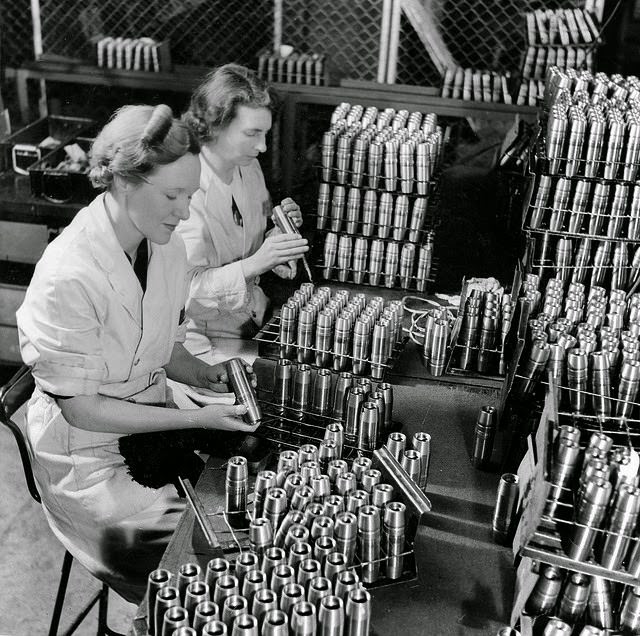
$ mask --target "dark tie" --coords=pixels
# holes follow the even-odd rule
[[[238,226],[243,227],[243,219],[236,202],[232,194],[232,212],[234,221]]]
[[[138,248],[135,261],[133,268],[142,288],[144,294],[146,290],[148,259],[148,244],[146,239],[141,242]]]

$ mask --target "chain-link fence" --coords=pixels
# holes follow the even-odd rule
[[[92,58],[91,37],[99,35],[151,38],[170,41],[172,61],[176,64],[210,67],[233,60],[256,68],[258,53],[273,43],[273,0],[40,0],[44,53],[85,61]],[[372,81],[377,79],[384,0],[283,0],[282,41],[301,51],[325,54],[329,59],[334,81],[341,77]],[[524,47],[524,12],[540,8],[567,8],[584,4],[576,0],[422,0],[423,13],[438,32],[451,57],[459,66],[517,72]],[[406,84],[431,85],[439,83],[440,75],[408,17],[402,15],[399,30],[396,82]],[[31,58],[31,20],[28,0],[6,2],[2,14],[4,63],[14,65]]]
[[[5,0],[0,11],[0,67],[19,67],[23,62],[33,59],[33,45],[31,12],[29,0]]]

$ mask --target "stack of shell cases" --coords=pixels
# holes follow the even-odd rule
[[[322,240],[318,242],[317,267],[321,269],[324,279],[391,288],[396,287],[423,292],[434,279],[433,247],[437,183],[443,146],[443,129],[437,124],[436,115],[390,109],[380,111],[376,108],[341,103],[332,114],[330,129],[324,133],[322,141],[322,164],[317,209],[317,231]]]

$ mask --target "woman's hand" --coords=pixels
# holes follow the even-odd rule
[[[266,237],[262,245],[254,254],[243,261],[243,269],[246,280],[250,280],[273,269],[277,266],[298,258],[309,250],[308,241],[297,234],[274,234]]]
[[[288,197],[281,201],[280,205],[282,209],[292,221],[296,228],[300,228],[302,226],[303,222],[301,210],[298,204],[294,200]]]
[[[205,370],[202,386],[216,392],[220,393],[231,392],[232,389],[229,385],[229,381],[225,362],[213,365],[208,365]],[[253,387],[257,388],[257,380],[251,365],[243,361],[245,370]]]
[[[296,277],[297,273],[297,265],[296,261],[291,261],[286,264],[282,264],[275,267],[272,271],[278,276],[283,279],[292,280]]]
[[[214,430],[252,432],[258,428],[259,424],[248,424],[242,420],[242,416],[246,414],[247,410],[246,406],[242,405],[208,405],[197,410],[194,417],[196,424],[204,428]]]

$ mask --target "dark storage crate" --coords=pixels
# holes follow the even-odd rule
[[[36,163],[29,167],[31,189],[34,196],[43,198],[54,203],[88,203],[95,197],[98,192],[92,185],[88,175],[88,166],[85,172],[77,172],[56,168],[65,159],[66,154],[63,146],[49,153]],[[78,144],[87,154],[93,142],[93,138],[77,137],[66,144]]]
[[[18,166],[20,174],[26,174],[27,168],[52,150],[50,149],[39,149],[38,144],[48,137],[52,137],[60,141],[61,145],[82,134],[92,134],[96,122],[88,118],[68,117],[51,115],[37,120],[0,142],[0,168],[4,170],[15,169],[12,154],[13,146],[20,145],[26,146],[21,154],[22,162]]]

